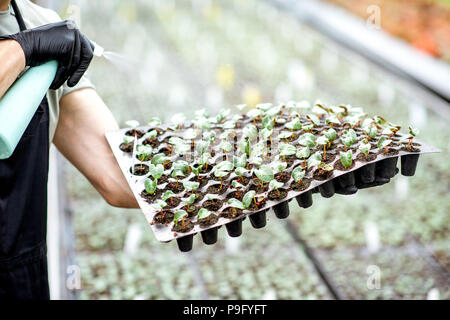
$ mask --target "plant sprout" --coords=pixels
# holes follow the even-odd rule
[[[265,142],[270,138],[271,143],[272,142],[272,138],[271,138],[273,131],[273,129],[264,128],[259,132],[261,140]]]
[[[280,161],[276,160],[278,161],[273,161],[270,165],[273,170],[273,173],[276,174],[285,170],[287,166],[287,163],[282,161]]]
[[[238,146],[240,151],[248,156],[250,155],[251,145],[248,139],[246,138],[242,138],[239,142]]]
[[[129,147],[129,145],[134,143],[135,139],[135,137],[133,136],[124,135],[123,139],[123,143],[127,146],[125,147]]]
[[[293,136],[293,133],[289,131],[283,131],[279,133],[278,138],[281,139],[287,139],[292,136]]]
[[[388,147],[392,142],[392,140],[388,139],[385,135],[381,136],[379,140],[378,139],[377,147],[380,149],[384,148],[384,152],[387,153],[388,151]]]
[[[292,145],[285,143],[284,144],[280,144],[278,150],[279,148],[279,156],[280,154],[283,158],[285,162],[286,160],[286,158],[284,157],[296,154],[297,151],[295,147]]]
[[[126,126],[132,128],[130,129],[135,129],[139,126],[139,122],[136,120],[129,120],[125,122]]]
[[[174,162],[171,176],[176,179],[176,188],[178,188],[178,177],[180,176],[184,176],[188,171],[189,166],[187,162],[182,160],[177,160],[179,161]]]
[[[147,178],[144,182],[145,190],[148,194],[152,195],[156,192],[157,188],[157,183],[156,179],[154,180]]]
[[[151,164],[152,164],[156,165],[161,164],[165,167],[169,162],[170,164],[170,158],[168,157],[163,153],[159,153],[155,155],[154,155],[151,160]]]
[[[243,177],[243,175],[249,172],[249,170],[243,167],[237,167],[234,172],[235,172],[235,174],[239,177],[238,179],[243,182],[245,180],[241,177]]]
[[[248,209],[250,206],[252,201],[255,197],[256,192],[254,190],[250,190],[252,191],[248,191],[243,197],[243,200],[241,201],[237,199],[233,198],[229,199],[227,203],[228,203],[229,206],[233,208],[234,211],[233,218],[236,214],[236,208],[243,210]]]
[[[350,130],[346,130],[342,133],[341,140],[344,145],[345,152],[346,150],[347,152],[347,148],[349,148],[355,143],[357,139],[357,135],[355,131],[352,129],[348,129]]]
[[[312,168],[311,167],[320,165],[322,161],[322,157],[320,153],[319,152],[315,152],[315,153],[311,155],[308,159],[307,164],[308,168]]]
[[[216,135],[217,134],[213,131],[207,131],[203,132],[203,139],[210,144],[214,142]]]
[[[296,118],[290,121],[285,124],[286,128],[290,129],[290,130],[294,131],[302,129],[302,124],[299,118]]]
[[[299,137],[299,144],[303,146],[311,148],[316,146],[315,145],[316,138],[314,134],[308,132],[303,134]]]
[[[249,141],[255,140],[258,135],[258,131],[256,127],[256,126],[250,124],[250,125],[245,126],[242,131],[244,137],[247,137]]]
[[[212,213],[207,209],[206,208],[202,208],[198,211],[197,216],[197,218],[200,219],[207,219],[208,222],[209,220],[209,219]]]
[[[228,153],[232,151],[232,144],[226,141],[223,141],[220,145],[219,147],[222,149],[225,154],[227,161],[228,159]]]
[[[326,164],[322,162],[318,165],[318,168],[324,171],[329,172],[333,170],[334,168],[332,164]]]
[[[233,156],[233,164],[234,168],[240,168],[238,167],[244,168],[246,167],[247,161],[247,156],[248,155],[244,154],[240,156]]]
[[[223,186],[223,177],[229,174],[229,171],[233,170],[233,166],[234,167],[232,163],[228,161],[223,161],[217,165],[216,166],[214,169],[214,176],[221,179],[220,180],[221,184],[220,185],[219,190],[221,190]]]
[[[267,165],[261,165],[259,169],[255,170],[255,174],[257,177],[261,182],[261,188],[263,188],[264,181],[265,182],[269,182],[274,179],[274,175],[273,171],[271,167]]]
[[[160,118],[156,117],[152,117],[148,122],[148,126],[152,127],[156,127],[160,125],[161,123],[161,122]]]
[[[170,122],[174,125],[170,128],[173,130],[181,129],[181,127],[183,123],[186,119],[185,115],[182,113],[176,113],[178,114],[174,114],[170,120]]]
[[[408,139],[408,145],[407,147],[410,151],[412,146],[413,140],[420,132],[418,128],[409,127],[409,134],[406,139]]]
[[[192,193],[199,188],[200,184],[199,182],[189,181],[185,180],[184,182],[183,180],[183,185],[186,191],[187,190],[188,192],[192,192]]]
[[[138,158],[141,162],[146,161],[151,157],[153,150],[153,149],[151,146],[147,145],[139,145],[137,148],[136,153]]]
[[[152,130],[148,132],[144,135],[143,139],[144,138],[145,139],[152,140],[156,138],[158,134],[159,133],[155,130]]]
[[[209,153],[203,153],[203,155],[202,153],[199,160],[198,161],[199,165],[201,165],[203,169],[204,166],[206,171],[208,169],[209,161],[210,157],[211,159],[211,154]]]
[[[369,139],[373,139],[376,138],[378,131],[376,127],[377,126],[369,125],[363,128],[364,133],[368,136]]]
[[[340,158],[341,164],[345,167],[343,168],[347,168],[351,167],[352,163],[352,150],[348,150],[347,152],[340,152]]]
[[[296,156],[297,158],[305,160],[304,161],[304,167],[307,167],[306,160],[310,155],[310,148],[308,147],[303,147],[298,149],[297,148]]]
[[[328,143],[327,147],[330,148],[332,143],[334,142],[337,137],[337,133],[335,129],[331,128],[325,131],[324,132],[324,136],[328,139]]]
[[[195,202],[196,196],[195,194],[191,194],[189,197],[183,198],[181,200],[184,205],[185,203],[185,205],[187,209],[187,211],[191,211],[191,209],[190,205],[191,205]]]
[[[184,229],[184,223],[185,219],[188,215],[188,213],[184,210],[179,210],[175,212],[173,220],[176,227],[178,223],[181,219],[181,224],[182,228],[180,229]]]
[[[275,121],[274,117],[269,115],[264,116],[264,117],[262,121],[262,128],[267,128],[268,130],[273,129],[273,128]]]
[[[341,122],[340,122],[339,118],[335,115],[330,115],[326,120],[326,124],[330,126],[332,129],[333,127],[333,125],[340,125]]]
[[[292,176],[295,182],[301,185],[303,179],[305,175],[305,172],[302,167],[298,166],[300,167],[295,168],[292,172]]]
[[[160,179],[164,172],[164,168],[162,164],[156,164],[158,165],[150,164],[149,167],[149,171],[152,177],[156,180]]]
[[[368,139],[363,139],[365,140],[362,140],[359,146],[359,150],[363,153],[366,159],[367,159],[369,152],[371,148],[371,144],[366,140]]]
[[[318,138],[317,137],[316,144],[318,145],[322,145],[323,147],[323,157],[325,160],[326,156],[326,148],[329,143],[329,141],[327,137],[323,135]]]
[[[279,189],[280,188],[285,184],[281,182],[279,182],[275,179],[274,179],[269,182],[269,190],[276,190],[279,197],[281,195]]]
[[[238,196],[240,194],[239,191],[240,190],[242,190],[246,187],[237,181],[235,180],[233,180],[232,183],[233,189],[234,187],[237,191]]]
[[[165,213],[164,215],[163,212],[163,208],[167,206],[167,203],[165,201],[158,199],[152,205],[152,206],[156,211],[160,211],[161,214],[163,214],[163,218],[165,217]]]
[[[172,206],[173,202],[173,197],[175,194],[170,190],[166,190],[168,191],[165,191],[162,197],[162,200],[165,201],[168,199],[170,199],[170,203]]]
[[[310,123],[314,126],[318,126],[322,123],[320,123],[320,119],[315,115],[313,114],[308,114],[310,115],[306,115],[306,119],[307,118],[312,122]]]

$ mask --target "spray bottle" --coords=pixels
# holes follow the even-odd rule
[[[50,61],[46,63],[29,69],[18,79],[14,83],[0,100],[0,159],[7,159],[12,155],[28,125],[53,81],[57,71],[58,65],[57,61]],[[103,48],[94,42],[92,42],[94,49],[94,56],[102,56],[104,51]]]

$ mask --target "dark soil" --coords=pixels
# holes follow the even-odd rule
[[[380,149],[378,153],[385,156],[391,156],[396,155],[400,152],[398,150],[391,148],[390,148],[386,154],[384,149]]]
[[[218,219],[219,219],[217,215],[211,213],[208,217],[202,219],[198,219],[198,224],[202,227],[207,227],[212,225],[216,223],[217,223]]]
[[[245,186],[248,185],[248,184],[250,180],[250,179],[251,178],[242,176],[240,177],[239,177],[233,180],[234,181],[236,181]]]
[[[199,207],[198,207],[194,205],[189,205],[189,209],[187,205],[185,207],[184,205],[181,209],[186,211],[188,214],[189,218],[193,218],[197,213],[199,211]]]
[[[411,145],[409,149],[407,146],[408,145],[406,145],[401,148],[402,151],[410,152],[414,152],[416,153],[421,151],[421,149],[416,147],[413,145]]]
[[[351,166],[347,168],[343,166],[340,160],[338,161],[334,164],[334,169],[342,171],[347,171],[352,169],[355,165],[355,161],[352,161],[352,162]]]
[[[149,171],[149,167],[145,164],[135,164],[134,167],[134,175],[138,176],[142,176],[147,174]],[[133,173],[133,171],[131,167],[130,169],[130,173]]]
[[[318,169],[314,171],[313,175],[314,179],[319,180],[326,180],[332,176],[333,172],[334,171],[328,171],[320,169]]]
[[[199,176],[195,176],[191,178],[190,177],[189,181],[198,182],[199,182],[199,189],[203,188],[208,182],[208,179],[205,177]]]
[[[223,201],[219,199],[214,199],[210,200],[206,200],[203,204],[202,207],[203,207],[209,210],[209,211],[216,212],[222,207],[223,203]]]
[[[220,188],[220,184],[216,184],[209,186],[207,189],[207,193],[218,194],[223,194],[228,188],[228,186],[224,184]]]
[[[290,178],[290,172],[288,172],[282,171],[284,172],[280,172],[275,175],[275,179],[279,182],[281,182],[286,183]]]
[[[129,153],[130,153],[134,150],[133,149],[134,144],[133,143],[125,144],[127,143],[122,143],[119,145],[119,149],[124,152]]]
[[[286,198],[288,193],[288,190],[279,188],[281,189],[275,190],[271,190],[268,195],[269,200],[280,200]]]
[[[358,154],[358,156],[356,158],[357,161],[366,162],[372,161],[376,159],[377,155],[378,154],[374,153],[370,152],[367,156],[367,159],[366,156],[362,153]]]
[[[228,208],[221,212],[220,215],[222,217],[230,219],[233,219],[243,214],[243,212],[241,209],[229,207]]]
[[[155,193],[151,194],[147,193],[148,192],[144,189],[141,193],[140,196],[146,200],[146,201],[151,203],[160,198],[162,193],[160,189],[156,189]]]
[[[174,197],[169,198],[165,201],[167,204],[166,208],[169,209],[177,207],[180,203],[182,201],[178,198],[173,196]]]
[[[154,148],[158,147],[160,144],[160,142],[155,138],[153,139],[147,139],[142,142],[143,145],[149,145]]]
[[[172,231],[179,232],[181,233],[188,232],[194,228],[194,224],[190,221],[186,219],[184,219],[184,223],[182,221],[178,221],[177,225],[174,224]],[[184,228],[183,229],[183,224],[184,224]]]
[[[261,182],[259,181],[254,181],[254,183],[250,186],[250,190],[254,190],[257,194],[263,193],[267,191],[269,187],[269,185],[268,183],[264,183],[263,187],[261,189]]]
[[[181,192],[185,189],[184,188],[181,182],[179,180],[178,184],[178,186],[176,182],[170,182],[166,185],[165,189],[168,190],[170,190],[176,194]]]
[[[335,160],[336,156],[336,154],[334,153],[328,152],[328,149],[325,156],[325,159],[323,159],[323,162],[328,163],[326,164],[330,163]],[[322,155],[322,159],[323,157],[323,152],[321,153]]]
[[[266,199],[264,198],[261,200],[256,202],[256,204],[254,200],[253,200],[248,210],[253,211],[254,211],[258,210],[262,208],[266,205]]]
[[[139,130],[132,129],[127,131],[126,130],[125,135],[134,137],[135,135],[138,139],[141,138],[143,136],[143,132]]]
[[[242,200],[243,197],[245,193],[246,192],[241,190],[239,191],[235,191],[231,192],[228,194],[226,196],[227,199],[236,198],[234,199]]]
[[[171,222],[173,221],[174,213],[168,210],[163,210],[163,212],[159,212],[155,215],[153,219],[152,224],[162,224],[167,225]]]
[[[311,180],[312,179],[307,178],[303,178],[305,179],[302,179],[301,183],[297,183],[294,181],[291,183],[290,188],[296,191],[302,191],[306,189],[310,186]]]

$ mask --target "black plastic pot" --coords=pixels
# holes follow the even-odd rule
[[[214,244],[217,242],[218,234],[218,228],[216,227],[217,228],[212,228],[201,232],[202,239],[205,244],[209,245]]]
[[[242,233],[242,220],[244,219],[238,219],[236,220],[231,222],[225,225],[229,236],[232,237],[239,237]]]
[[[289,210],[289,206],[288,201],[284,201],[284,202],[278,204],[273,207],[273,209],[277,218],[282,219],[284,219],[288,217],[290,213]]]
[[[330,180],[318,186],[319,190],[320,193],[323,197],[328,198],[332,197],[335,193],[335,190],[333,180]]]
[[[262,228],[266,226],[266,210],[259,212],[249,215],[250,221],[252,226],[256,229]]]
[[[401,156],[401,174],[405,176],[413,176],[415,173],[419,157],[419,154],[411,154],[407,155]]]
[[[179,250],[183,252],[187,252],[191,250],[193,246],[193,236],[195,235],[189,235],[181,238],[177,238],[177,242]]]
[[[387,158],[383,160],[376,162],[376,177],[379,178],[385,178],[389,179],[395,176],[397,167],[398,157],[393,157],[391,158]]]
[[[342,187],[340,181],[339,183],[338,179],[335,179],[333,180],[335,188],[335,193],[343,195],[348,195],[355,194],[358,190],[358,188],[354,185],[348,186],[344,188]]]
[[[339,181],[341,187],[345,189],[349,187],[355,186],[355,177],[353,173],[354,172],[350,172],[338,177],[338,181]]]
[[[312,206],[313,202],[312,197],[312,191],[308,191],[306,192],[305,192],[296,197],[296,199],[298,203],[299,206],[303,208],[307,208],[311,206]]]
[[[358,176],[362,183],[371,183],[375,181],[376,174],[376,163],[372,163],[365,165],[354,172]]]

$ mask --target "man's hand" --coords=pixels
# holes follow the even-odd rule
[[[50,88],[57,89],[63,85],[68,80],[67,84],[71,87],[75,86],[81,78],[87,69],[93,57],[93,46],[90,42],[79,30],[74,21],[63,21],[54,23],[27,30],[11,35],[0,37],[0,40],[10,39],[18,42],[22,48],[24,53],[27,66],[36,66],[52,60],[58,60],[58,70],[55,78]]]

